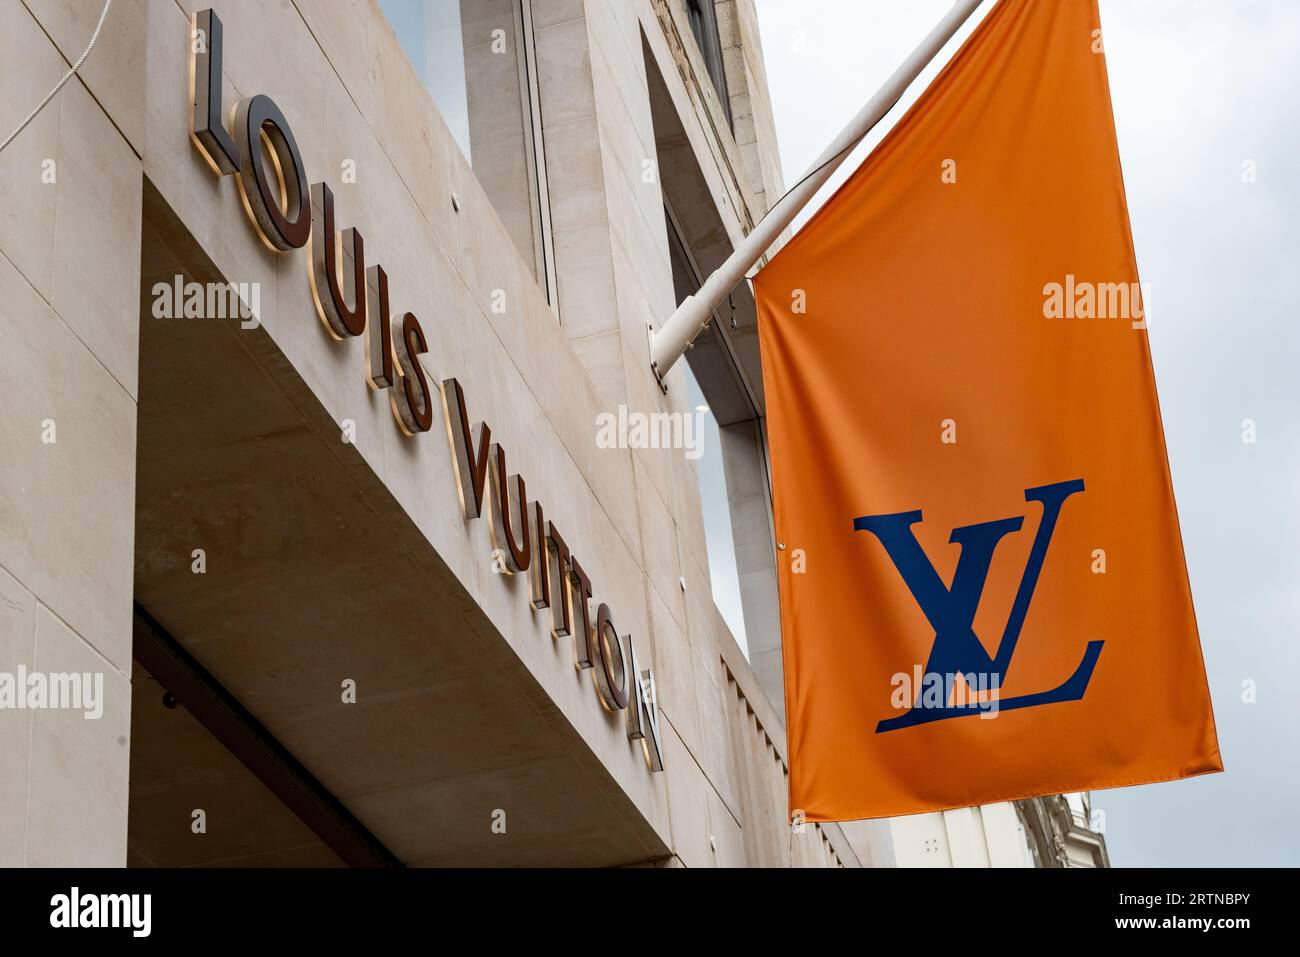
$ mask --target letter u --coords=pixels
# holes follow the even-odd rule
[[[339,243],[336,236],[333,195],[328,186],[321,182],[313,185],[310,190],[311,218],[308,265],[310,283],[318,315],[330,333],[337,339],[359,336],[365,331],[367,323],[366,273],[363,237],[354,227],[345,230]],[[340,275],[340,258],[351,266]],[[350,298],[353,304],[350,308],[347,303]]]

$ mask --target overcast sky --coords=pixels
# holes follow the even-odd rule
[[[1180,518],[1226,773],[1171,783],[1095,792],[1094,804],[1106,812],[1106,837],[1114,866],[1300,865],[1300,831],[1294,824],[1300,789],[1300,552],[1300,309],[1296,308],[1300,260],[1300,136],[1295,99],[1300,87],[1300,1],[1283,0],[1100,0],[1120,147],[1140,273],[1152,290],[1151,342]],[[952,0],[756,0],[786,182],[792,184],[945,12]],[[955,40],[810,209],[809,214],[858,163],[968,32]],[[1242,443],[1242,420],[1257,422],[1257,444]],[[1256,682],[1257,703],[1243,703],[1242,684]],[[1242,183],[1243,162],[1255,165],[1256,183]]]

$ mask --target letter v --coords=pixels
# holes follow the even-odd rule
[[[488,467],[491,436],[490,428],[481,422],[471,428],[462,387],[456,379],[450,378],[442,382],[442,396],[448,436],[463,513],[466,519],[478,518],[482,512]]]
[[[954,529],[948,541],[961,545],[961,550],[951,589],[945,586],[910,527],[921,520],[922,512],[918,510],[913,512],[855,518],[854,529],[870,531],[880,540],[917,603],[937,634],[925,669],[927,675],[986,674],[993,670],[993,661],[973,631],[973,621],[997,545],[1004,536],[1021,528],[1024,518],[1017,517],[981,523]]]

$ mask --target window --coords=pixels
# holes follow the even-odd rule
[[[707,70],[728,120],[728,124],[734,126],[731,109],[716,13],[713,0],[686,0],[686,7],[692,31],[704,59]]]
[[[687,363],[683,362],[686,373],[689,407],[698,413],[703,429],[701,456],[696,462],[711,586],[714,603],[741,649],[749,657],[738,568],[731,516],[731,504],[724,467],[721,433],[717,422],[707,404],[703,391]]]
[[[533,40],[531,0],[379,0],[383,12],[520,253],[552,304],[556,303],[554,267]]]
[[[762,592],[763,557],[770,563],[771,539],[766,517],[771,511],[765,480],[756,474],[765,460],[756,409],[737,389],[726,386],[732,382],[722,344],[715,329],[701,335],[680,365],[685,371],[688,408],[699,413],[702,428],[701,455],[695,462],[713,601],[746,657],[770,644],[762,630],[775,624],[770,615],[757,615],[758,632],[751,627],[756,610],[752,594],[747,598],[745,590]],[[677,216],[669,203],[665,207],[671,265],[678,302],[697,291],[701,283],[700,272],[685,242]],[[762,528],[753,527],[755,516],[761,516]],[[736,526],[737,516],[750,526]]]
[[[696,337],[677,368],[686,371],[685,409],[706,405],[703,455],[696,463],[706,550],[714,602],[778,714],[784,702],[779,601],[777,597],[777,546],[772,525],[771,484],[764,420],[755,305],[747,285],[741,283],[715,313],[712,322]],[[689,144],[684,124],[695,118],[680,115],[652,55],[646,58],[656,145],[662,184],[669,257],[677,303],[698,292],[704,278],[732,252],[721,200],[715,198],[700,158]]]

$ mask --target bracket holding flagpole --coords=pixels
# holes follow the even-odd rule
[[[649,330],[651,366],[661,388],[666,389],[664,380],[669,370],[710,322],[716,309],[742,280],[860,142],[900,99],[902,95],[984,0],[959,0],[832,142],[804,176],[766,214],[727,259],[708,278],[696,293],[686,298],[659,330]]]

